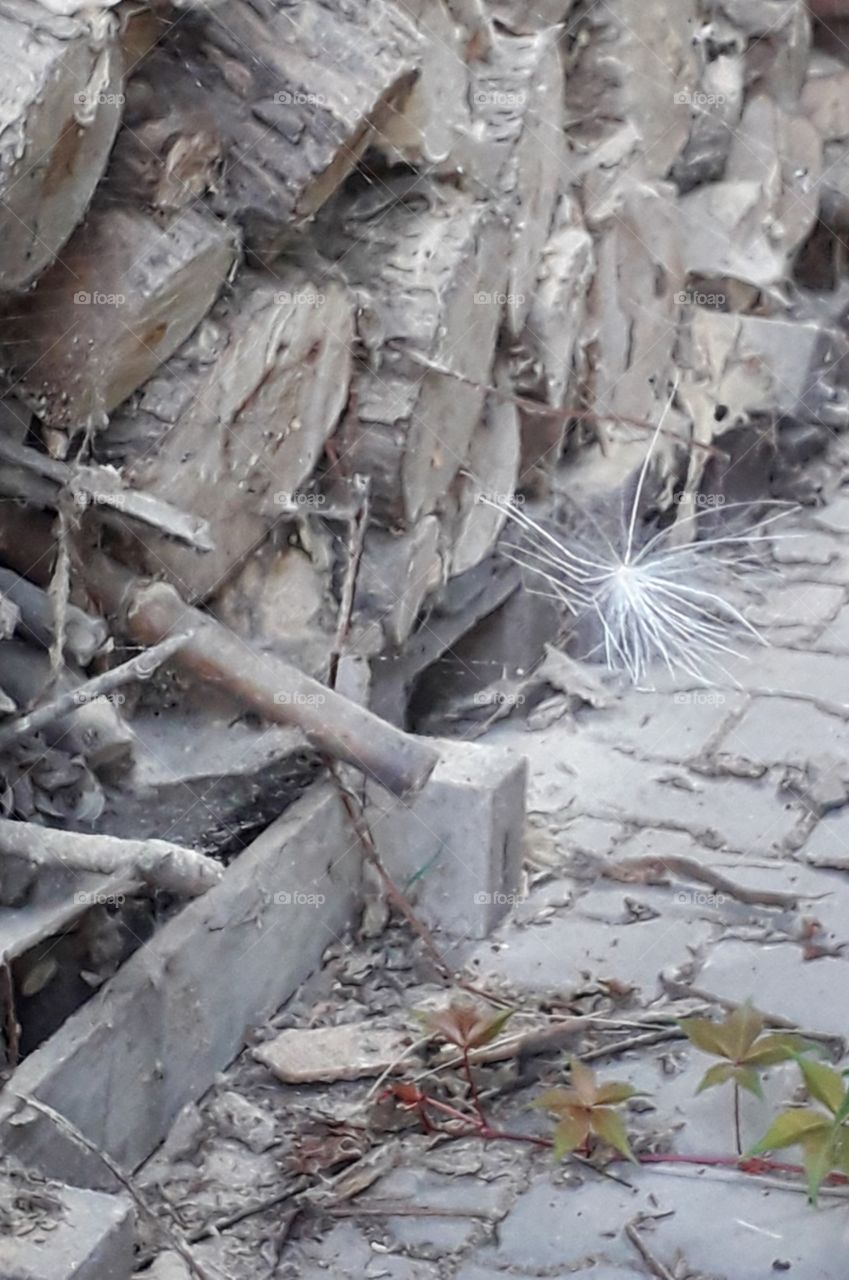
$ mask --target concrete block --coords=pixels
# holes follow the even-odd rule
[[[485,938],[514,901],[520,875],[527,775],[526,761],[488,746],[442,740],[437,743],[443,757],[423,790],[408,806],[373,788],[369,802],[371,823],[379,854],[393,877],[416,904],[416,909],[428,925],[457,937]]]
[[[320,963],[323,950],[351,924],[360,900],[361,853],[335,787],[318,783],[231,863],[221,884],[187,906],[120,969],[116,976],[16,1070],[0,1100],[0,1144],[28,1165],[76,1185],[111,1187],[101,1163],[70,1141],[42,1114],[22,1106],[15,1093],[32,1096],[55,1108],[128,1171],[136,1167],[160,1143],[184,1104],[200,1097],[242,1048],[247,1031],[271,1015]]]
[[[126,1197],[70,1187],[42,1179],[15,1167],[0,1169],[0,1277],[4,1280],[129,1280],[133,1263],[134,1242],[132,1206]]]

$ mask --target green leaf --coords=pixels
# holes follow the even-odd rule
[[[597,1104],[619,1104],[637,1095],[638,1091],[632,1086],[628,1084],[614,1081],[601,1084],[597,1089],[596,1100]]]
[[[694,1018],[680,1019],[679,1026],[694,1046],[711,1055],[726,1058],[727,1054],[725,1049],[721,1025],[705,1018]]]
[[[569,1062],[570,1076],[570,1082],[581,1103],[588,1107],[592,1107],[597,1100],[597,1088],[593,1070],[574,1057]]]
[[[831,1127],[829,1119],[820,1112],[810,1108],[788,1109],[776,1116],[765,1135],[752,1150],[750,1154],[759,1154],[766,1151],[772,1151],[797,1144],[817,1133],[830,1131]]]
[[[636,1163],[622,1118],[613,1109],[601,1107],[593,1110],[590,1121],[593,1132],[607,1144],[612,1147],[630,1160]]]
[[[547,1110],[555,1113],[575,1105],[576,1097],[574,1091],[561,1088],[553,1088],[546,1091],[530,1103],[533,1108]]]
[[[734,1078],[737,1069],[733,1063],[727,1062],[723,1062],[712,1065],[705,1073],[696,1091],[697,1094],[709,1089],[723,1084]]]
[[[821,1184],[832,1168],[833,1158],[832,1134],[827,1131],[820,1134],[815,1134],[803,1141],[803,1164],[807,1177],[810,1202],[816,1206]]]
[[[768,1067],[793,1058],[802,1049],[802,1042],[799,1037],[775,1033],[760,1037],[745,1055],[744,1060],[747,1065],[762,1067]]]
[[[736,1084],[741,1088],[751,1093],[759,1099],[763,1100],[763,1092],[760,1079],[757,1072],[753,1067],[745,1066],[737,1066],[734,1070],[734,1079]]]
[[[478,1047],[491,1043],[501,1032],[507,1022],[514,1013],[514,1009],[505,1009],[495,1014],[484,1029],[476,1035],[474,1047]]]
[[[571,1154],[583,1145],[589,1135],[590,1129],[588,1117],[580,1118],[574,1115],[566,1115],[558,1122],[553,1135],[553,1150],[555,1159],[560,1160],[566,1155]]]
[[[824,1065],[797,1054],[796,1059],[801,1070],[807,1090],[812,1097],[823,1104],[835,1115],[840,1109],[847,1091],[843,1080],[840,1074]]]
[[[748,1002],[736,1009],[729,1015],[722,1026],[722,1036],[726,1049],[726,1056],[738,1062],[743,1061],[762,1031],[764,1023],[764,1016]]]

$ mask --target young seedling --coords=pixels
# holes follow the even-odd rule
[[[471,1051],[490,1043],[499,1035],[513,1011],[509,1009],[492,1012],[466,1002],[454,1001],[445,1009],[424,1014],[422,1020],[425,1027],[435,1035],[457,1047],[462,1055],[464,1073],[469,1091],[469,1100],[480,1122],[486,1124],[480,1103],[469,1056]]]
[[[571,1087],[549,1089],[531,1105],[552,1113],[558,1118],[553,1137],[553,1149],[556,1160],[575,1153],[589,1154],[591,1142],[595,1137],[630,1160],[635,1162],[622,1118],[614,1109],[638,1093],[630,1084],[613,1081],[599,1084],[592,1069],[572,1057],[570,1064]]]
[[[787,1033],[763,1033],[765,1017],[748,1002],[733,1011],[721,1023],[705,1018],[689,1018],[681,1020],[679,1025],[693,1045],[701,1051],[724,1060],[707,1069],[697,1089],[698,1093],[731,1081],[733,1085],[734,1128],[737,1154],[742,1154],[740,1103],[740,1092],[743,1088],[762,1100],[763,1096],[760,1073],[763,1069],[795,1057],[801,1046],[799,1038]]]
[[[824,1111],[816,1107],[788,1108],[777,1115],[762,1139],[752,1150],[751,1156],[796,1145],[802,1148],[804,1169],[807,1176],[810,1201],[816,1205],[820,1186],[829,1174],[839,1172],[849,1176],[849,1087],[844,1077],[829,1067],[796,1054],[809,1096],[824,1107]]]

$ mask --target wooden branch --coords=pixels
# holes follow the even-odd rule
[[[311,743],[335,759],[347,762],[400,797],[420,790],[438,761],[438,753],[431,744],[402,732],[278,658],[255,651],[210,616],[185,604],[175,589],[164,583],[144,585],[131,573],[101,553],[92,551],[78,567],[90,595],[106,613],[119,614],[118,623],[138,644],[154,645],[179,630],[192,629],[192,636],[174,656],[174,664],[193,677],[213,683],[270,722],[300,727]],[[2,543],[2,519],[0,515],[0,539]]]
[[[105,15],[54,18],[37,0],[15,0],[14,5],[4,4],[0,19],[0,75],[4,88],[0,104],[0,135],[4,139],[0,164],[0,293],[24,288],[44,270],[60,250],[83,215],[106,164],[120,120],[123,83],[123,67],[116,18]]]
[[[16,379],[16,391],[47,426],[69,432],[106,426],[109,414],[152,375],[196,327],[211,306],[237,256],[236,238],[223,224],[199,208],[188,209],[164,222],[134,208],[114,205],[105,194],[98,197],[89,216],[64,249],[62,256],[39,280],[32,292],[9,303],[0,317],[0,358],[7,373]]]
[[[53,603],[47,592],[10,570],[0,567],[0,593],[17,608],[19,615],[18,629],[26,639],[33,640],[43,648],[49,649],[54,637],[54,618]],[[108,640],[108,629],[102,619],[92,617],[74,605],[68,604],[65,611],[64,626],[64,651],[83,668],[87,665]]]
[[[282,518],[289,518],[289,505],[309,507],[310,499],[301,494],[347,401],[353,334],[353,309],[347,290],[337,281],[320,285],[298,269],[278,266],[273,273],[244,272],[203,326],[204,358],[199,360],[193,339],[145,387],[138,402],[117,414],[98,443],[99,456],[120,464],[127,481],[141,497],[179,507],[210,528],[216,548],[206,557],[185,551],[162,538],[139,538],[127,555],[145,571],[166,575],[193,600],[205,598]]]
[[[60,865],[80,871],[108,874],[118,873],[139,876],[157,888],[183,896],[198,897],[221,880],[224,871],[220,864],[203,854],[160,840],[125,840],[117,837],[65,831],[29,823],[0,818],[0,854],[15,856],[42,867]]]
[[[489,382],[507,275],[505,224],[488,216],[488,206],[448,186],[442,188],[425,180],[390,180],[333,210],[336,236],[329,227],[328,249],[344,260],[345,274],[361,292],[360,337],[370,357],[354,378],[349,410],[334,441],[339,459],[336,470],[344,475],[365,474],[371,476],[373,508],[383,522],[407,525],[433,510],[462,465],[485,398],[479,384]],[[406,352],[439,361],[448,357],[461,378],[452,385],[442,378],[422,376],[419,367],[406,360]]]
[[[37,708],[0,729],[0,751],[26,735],[38,731],[79,707],[104,696],[132,681],[146,679],[161,665],[170,659],[188,640],[188,632],[172,636],[115,668],[105,672],[64,693],[50,703]]]
[[[124,530],[127,524],[139,524],[201,551],[210,551],[213,547],[207,521],[174,507],[151,494],[137,492],[127,487],[118,473],[110,467],[70,465],[0,436],[0,464],[7,463],[8,467],[0,466],[0,491],[15,497],[29,497],[38,505],[56,506],[61,492],[70,491],[79,506],[89,508],[111,527]],[[37,478],[41,483],[30,485],[21,472]]]

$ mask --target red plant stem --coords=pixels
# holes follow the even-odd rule
[[[462,1051],[464,1073],[468,1084],[470,1101],[483,1129],[489,1127],[481,1105],[469,1058],[469,1046],[463,1046]]]

